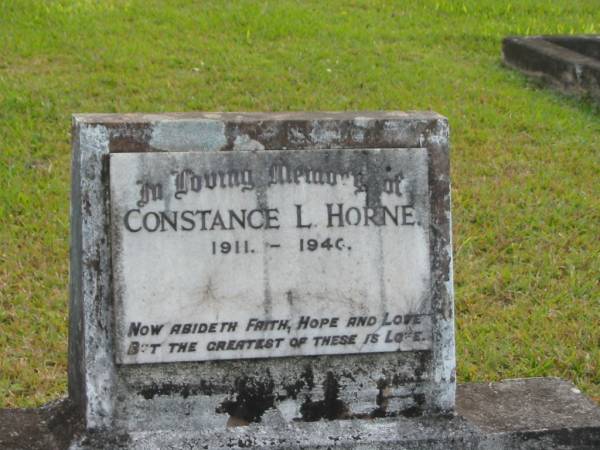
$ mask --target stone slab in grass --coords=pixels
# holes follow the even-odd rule
[[[582,97],[590,97],[596,101],[600,101],[600,36],[596,35],[586,36],[554,36],[508,37],[503,40],[502,50],[504,63],[508,66],[518,70],[529,76],[543,81],[565,93]]]

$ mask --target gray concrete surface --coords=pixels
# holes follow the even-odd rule
[[[40,409],[16,410],[0,409],[0,450],[27,450],[38,449],[55,450],[67,448],[93,450],[116,449],[236,449],[244,448],[303,449],[374,449],[455,450],[565,450],[570,449],[591,450],[600,448],[600,407],[586,397],[571,383],[555,378],[531,378],[489,383],[471,383],[458,385],[455,415],[427,417],[339,420],[322,420],[315,422],[271,423],[267,426],[259,423],[249,425],[190,431],[157,430],[142,432],[119,433],[111,431],[85,433],[81,419],[65,400]]]

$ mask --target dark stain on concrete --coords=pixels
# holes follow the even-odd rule
[[[315,387],[314,380],[314,376],[311,365],[307,365],[304,370],[296,381],[292,383],[286,384],[283,387],[288,397],[293,399],[297,399],[299,393],[303,390],[311,390]]]
[[[223,401],[216,411],[218,413],[228,413],[233,419],[237,419],[237,424],[256,422],[260,422],[262,416],[266,410],[274,407],[276,396],[274,393],[274,381],[270,378],[266,378],[261,380],[245,377],[236,380],[235,385],[235,399]]]
[[[324,400],[312,401],[309,396],[301,406],[300,410],[303,420],[308,421],[316,421],[322,419],[332,420],[346,418],[348,409],[344,402],[338,398],[340,389],[338,380],[332,372],[328,372],[323,384],[324,396]]]
[[[201,380],[198,384],[174,383],[153,383],[138,389],[138,395],[143,396],[146,400],[150,400],[157,396],[168,396],[179,395],[184,398],[188,398],[189,396],[204,395],[212,395],[214,392],[213,386]]]
[[[111,129],[112,132],[109,141],[109,149],[111,153],[127,153],[148,151],[149,143],[151,139],[153,126],[148,123],[139,124],[133,123],[125,123],[117,128]]]

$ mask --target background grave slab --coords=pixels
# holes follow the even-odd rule
[[[600,102],[600,35],[583,35],[579,36],[561,35],[550,35],[548,36],[511,36],[504,39],[502,44],[503,60],[506,66],[519,70],[529,77],[543,81],[564,93],[581,97],[588,97]]]

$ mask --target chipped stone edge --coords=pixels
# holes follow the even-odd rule
[[[432,211],[431,220],[430,239],[432,263],[434,303],[433,367],[433,387],[429,404],[444,414],[455,409],[456,378],[454,303],[451,204],[449,129],[447,118],[436,119],[436,126],[432,133],[419,139],[433,157],[430,167],[430,202]],[[445,217],[433,212],[435,208],[445,212]],[[447,279],[440,279],[442,274],[447,274]],[[440,198],[440,192],[444,192],[444,197]]]
[[[89,429],[108,428],[112,425],[114,389],[117,379],[113,353],[112,310],[110,255],[108,235],[109,219],[107,191],[102,180],[108,180],[108,166],[107,162],[109,135],[105,126],[80,123],[75,117],[73,123],[74,140],[73,145],[71,215],[72,238],[71,242],[70,287],[69,378],[69,395],[80,408]]]

